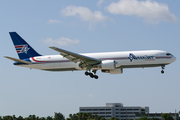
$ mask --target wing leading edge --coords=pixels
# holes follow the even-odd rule
[[[86,68],[91,66],[94,65],[102,63],[101,62],[101,60],[94,58],[93,58],[79,54],[75,53],[65,50],[55,47],[49,47],[52,49],[58,52],[60,52],[60,56],[61,55],[66,58],[75,63],[80,62],[79,65],[79,67],[83,68],[87,67]]]

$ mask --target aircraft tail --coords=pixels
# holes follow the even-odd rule
[[[15,32],[9,32],[10,35],[15,47],[17,53],[20,59],[24,59],[37,56],[42,56],[34,50],[28,43]]]

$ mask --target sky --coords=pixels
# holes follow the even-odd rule
[[[103,106],[107,103],[123,103],[124,106],[139,106],[143,107],[148,106],[151,112],[171,112],[180,111],[180,104],[179,87],[180,83],[179,70],[180,64],[179,60],[180,30],[180,15],[179,0],[175,0],[171,1],[167,0],[95,0],[88,1],[82,0],[67,0],[62,1],[56,0],[52,1],[44,0],[34,0],[28,1],[20,0],[14,1],[6,0],[0,2],[0,55],[1,59],[0,68],[0,116],[13,115],[26,117],[32,114],[41,117],[53,116],[55,112],[60,112],[66,117],[79,111],[79,107]],[[17,54],[12,43],[9,33],[15,31],[23,38],[39,53],[43,55],[60,54],[48,47],[53,46],[77,53],[109,52],[120,51],[147,50],[164,50],[173,54],[177,59],[175,62],[165,67],[165,73],[161,75],[161,67],[151,68],[143,68],[124,69],[123,74],[112,75],[105,73],[97,72],[100,79],[96,80],[84,75],[84,71],[51,72],[14,66],[12,61],[3,57],[8,56],[18,58]]]

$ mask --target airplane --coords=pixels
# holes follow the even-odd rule
[[[159,50],[152,50],[134,51],[112,52],[90,53],[85,53],[81,54],[72,52],[59,48],[53,46],[48,48],[50,48],[60,53],[58,54],[60,55],[46,55],[44,56],[35,51],[28,43],[15,32],[9,32],[10,35],[15,47],[15,49],[19,57],[19,59],[6,56],[3,57],[7,58],[11,60],[16,62],[13,65],[25,67],[32,69],[37,69],[49,71],[68,71],[85,70],[85,75],[89,76],[92,78],[98,79],[98,76],[96,74],[97,70],[101,70],[101,72],[113,74],[122,74],[124,68],[134,68],[155,67],[162,67],[162,72],[161,70],[162,75],[164,73],[165,65],[167,65],[175,61],[176,59],[177,58],[170,53],[165,51]]]

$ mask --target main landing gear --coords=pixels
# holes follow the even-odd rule
[[[164,74],[164,72],[165,66],[161,66],[162,68],[162,69],[161,73]]]
[[[96,74],[96,71],[94,70],[92,71],[93,73],[89,72],[86,71],[85,74],[87,76],[89,75],[92,78],[98,79],[98,76],[97,75],[95,75]],[[93,74],[94,73],[94,74]]]

